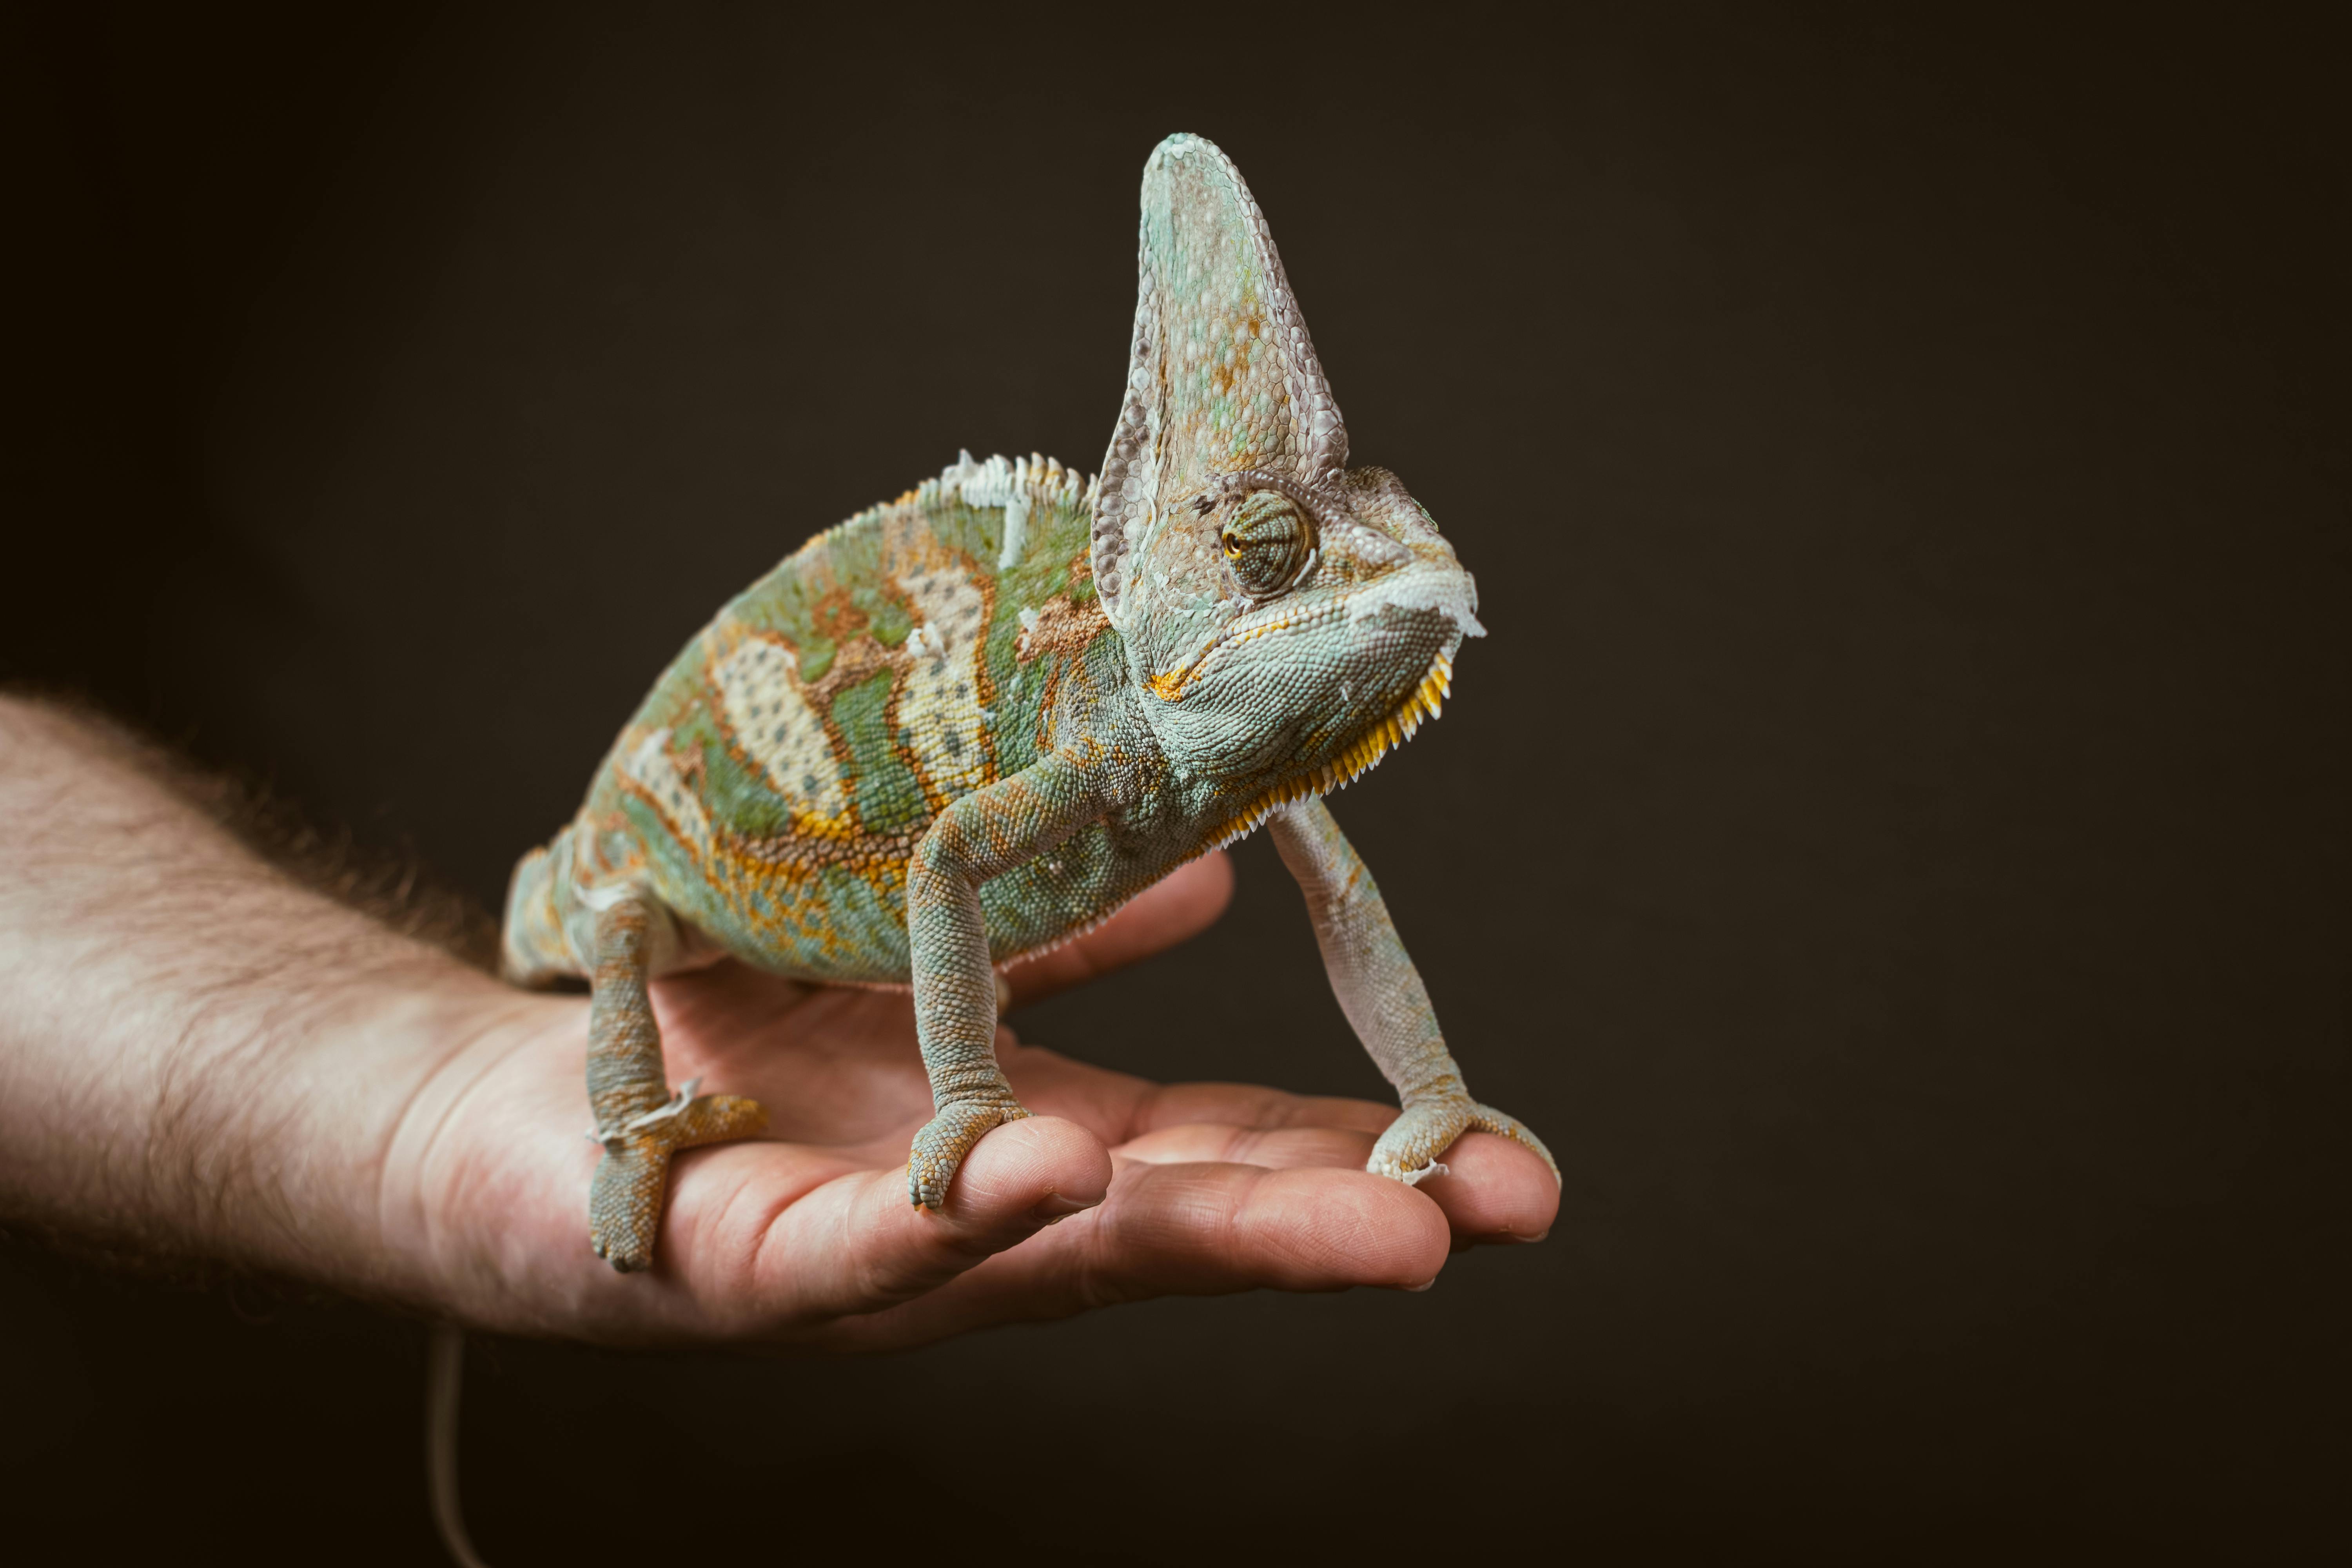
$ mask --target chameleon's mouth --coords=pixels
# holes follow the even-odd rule
[[[1475,589],[1466,572],[1426,567],[1395,574],[1381,582],[1358,585],[1340,595],[1302,604],[1288,600],[1251,608],[1234,622],[1207,634],[1188,657],[1144,680],[1148,689],[1164,702],[1181,702],[1202,679],[1213,677],[1220,666],[1263,638],[1287,638],[1327,634],[1399,611],[1413,616],[1435,612],[1453,624],[1445,649],[1457,647],[1462,637],[1486,635],[1475,615]],[[1423,716],[1435,716],[1435,700],[1450,689],[1450,658],[1442,653],[1432,667],[1435,694],[1428,682],[1391,719],[1373,727],[1375,734],[1389,721],[1417,725]]]

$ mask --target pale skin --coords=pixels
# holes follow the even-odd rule
[[[1030,1118],[992,1129],[974,1147],[937,1212],[907,1204],[907,1148],[933,1109],[907,994],[804,986],[730,964],[656,982],[651,994],[673,1079],[704,1078],[767,1108],[763,1135],[678,1155],[651,1272],[623,1278],[594,1257],[581,1234],[578,1194],[599,1152],[584,1137],[585,998],[521,994],[274,870],[104,727],[47,706],[0,697],[0,820],[11,826],[12,874],[0,881],[0,1218],[138,1251],[253,1266],[497,1330],[619,1342],[710,1342],[877,1350],[1162,1294],[1426,1287],[1452,1252],[1482,1242],[1538,1240],[1553,1222],[1559,1187],[1538,1154],[1504,1137],[1472,1131],[1444,1154],[1451,1172],[1409,1186],[1363,1169],[1394,1108],[1234,1084],[1156,1085],[996,1034],[999,1060]],[[1180,942],[1215,919],[1231,895],[1231,868],[1217,856],[1183,868],[1090,936],[1006,975],[1016,1005]]]

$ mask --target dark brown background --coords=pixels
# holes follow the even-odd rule
[[[936,22],[876,7],[856,37],[762,12],[577,8],[318,17],[213,6],[14,16],[6,47],[12,416],[0,674],[71,686],[493,900],[513,855],[560,823],[652,672],[724,597],[815,530],[973,449],[1097,461],[1119,396],[1140,163],[1170,130],[1207,133],[1236,156],[1270,217],[1355,437],[1357,458],[1401,471],[1479,574],[1490,639],[1467,650],[1444,723],[1336,804],[1384,885],[1476,1085],[1545,1132],[1568,1173],[1560,1223],[1545,1247],[1457,1258],[1431,1294],[1168,1301],[866,1363],[653,1358],[494,1342],[474,1359],[465,1467],[477,1539],[500,1564],[649,1547],[707,1562],[1030,1548],[1045,1562],[1476,1557],[1491,1527],[1539,1532],[1559,1555],[1938,1561],[2097,1552],[2259,1557],[2341,1520],[2346,760],[2342,37],[2264,23],[1960,9],[1890,26],[1858,11],[1747,6],[1605,12],[1540,35],[1511,15],[1446,5],[1402,31],[1296,30],[1189,8]],[[83,1521],[99,1557],[425,1563],[415,1325],[337,1303],[132,1283],[0,1242],[0,1491],[16,1521]],[[1136,1070],[1377,1091],[1326,992],[1295,894],[1254,842],[1233,915],[1192,946],[1016,1020],[1026,1036]]]

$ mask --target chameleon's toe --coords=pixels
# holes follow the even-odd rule
[[[605,1148],[591,1183],[590,1237],[593,1250],[620,1273],[641,1271],[651,1266],[672,1156],[679,1150],[748,1136],[765,1127],[765,1110],[755,1101],[740,1096],[690,1097],[692,1086],[663,1106],[598,1139]]]
[[[1559,1165],[1542,1141],[1529,1129],[1514,1118],[1486,1105],[1473,1107],[1471,1125],[1474,1129],[1487,1131],[1509,1138],[1530,1149],[1541,1158],[1559,1184],[1563,1181]]]
[[[1459,1095],[1423,1100],[1407,1107],[1378,1141],[1366,1170],[1412,1185],[1430,1176],[1448,1172],[1438,1158],[1465,1131],[1475,1130],[1496,1133],[1520,1142],[1540,1155],[1558,1183],[1561,1177],[1556,1162],[1539,1139],[1516,1119]]]
[[[1026,1118],[1031,1113],[1015,1102],[954,1102],[941,1108],[915,1136],[908,1161],[908,1195],[913,1205],[936,1209],[942,1206],[950,1184],[964,1157],[986,1132],[1005,1122]]]
[[[747,1096],[712,1095],[692,1099],[675,1120],[671,1148],[687,1149],[752,1136],[765,1129],[768,1118],[763,1107]]]
[[[640,1271],[650,1266],[665,1192],[670,1151],[650,1140],[640,1139],[608,1146],[594,1173],[590,1194],[590,1238],[594,1253],[622,1273]]]

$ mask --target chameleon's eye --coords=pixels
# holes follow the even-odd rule
[[[1220,532],[1220,544],[1236,583],[1253,599],[1281,593],[1294,584],[1311,563],[1316,544],[1313,520],[1288,498],[1276,491],[1259,490],[1244,499]]]

